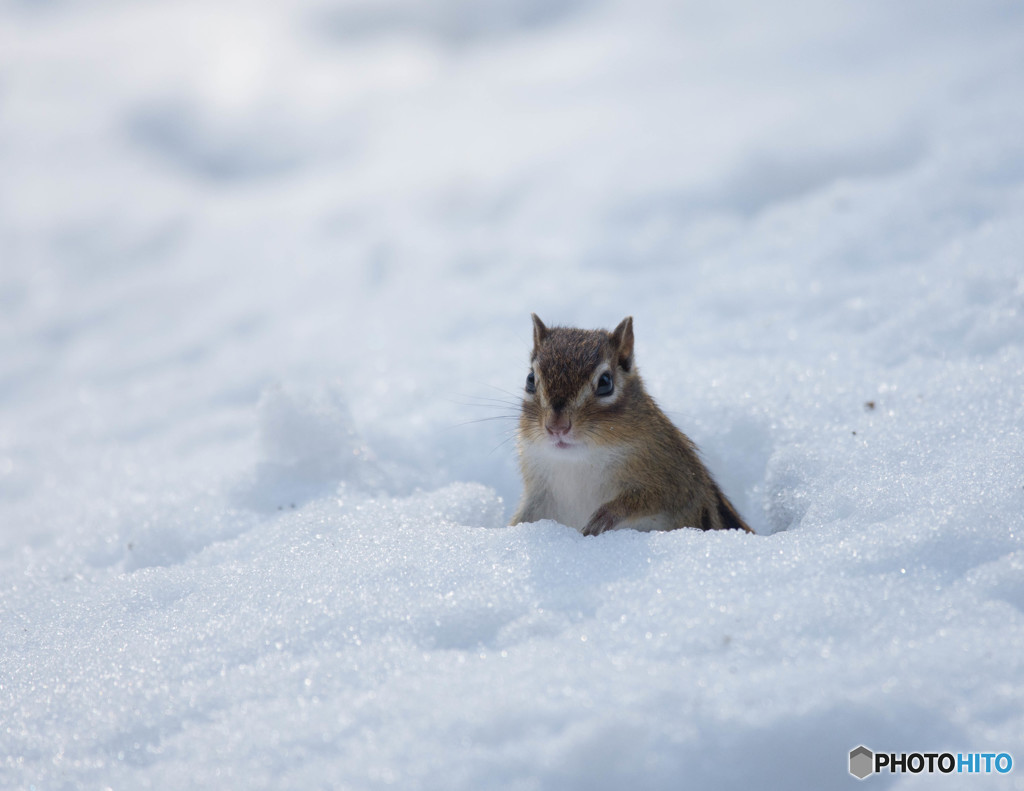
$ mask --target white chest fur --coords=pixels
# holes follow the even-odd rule
[[[536,518],[553,519],[572,528],[583,529],[596,509],[618,494],[615,472],[623,454],[615,449],[597,448],[579,446],[567,449],[560,449],[544,443],[524,447],[525,459],[535,480],[543,482],[544,494]]]

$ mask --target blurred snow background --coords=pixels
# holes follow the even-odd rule
[[[695,2],[566,0],[275,2],[0,1],[0,788],[271,788],[620,789],[847,787],[848,749],[1009,751],[1024,762],[1024,15],[1019,2]],[[655,397],[700,447],[721,484],[762,536],[616,533],[589,540],[551,522],[503,529],[520,490],[509,438],[529,347],[531,310],[548,322],[608,327],[635,316],[638,362]],[[877,787],[1024,787],[1020,771],[1003,777],[874,777]]]

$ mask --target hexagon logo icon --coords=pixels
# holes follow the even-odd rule
[[[849,756],[849,772],[861,781],[873,773],[873,754],[871,750],[862,745],[850,751]]]

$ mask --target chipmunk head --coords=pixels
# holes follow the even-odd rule
[[[626,438],[616,436],[616,418],[622,412],[624,398],[639,382],[634,368],[632,317],[627,317],[612,332],[560,327],[549,328],[534,314],[534,343],[520,418],[520,430],[523,440],[564,450],[575,447],[597,444],[613,444]]]

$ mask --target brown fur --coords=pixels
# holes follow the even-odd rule
[[[612,332],[560,327],[547,328],[534,314],[534,346],[531,358],[537,394],[524,396],[519,421],[520,464],[525,483],[523,499],[512,523],[553,517],[560,505],[543,473],[528,460],[528,452],[551,445],[550,431],[561,432],[571,426],[572,438],[586,452],[610,451],[601,457],[615,460],[604,470],[600,507],[596,508],[585,525],[574,525],[586,535],[595,535],[634,519],[655,518],[664,530],[691,526],[700,529],[738,529],[752,532],[714,482],[690,439],[676,428],[647,393],[633,362],[632,317],[626,319]],[[615,397],[598,397],[593,378],[606,363],[614,377]]]

